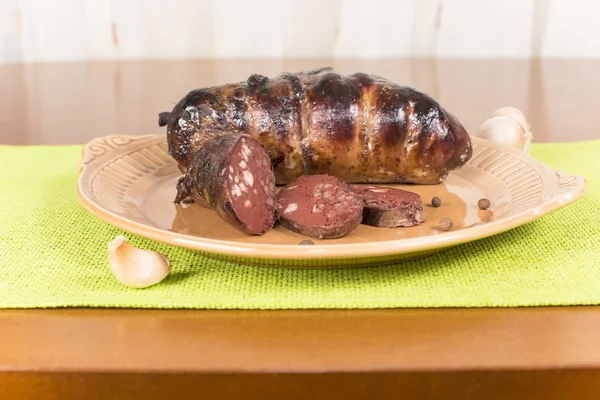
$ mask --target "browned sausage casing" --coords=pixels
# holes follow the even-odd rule
[[[434,184],[442,182],[449,172],[462,166],[470,159],[472,152],[469,136],[460,122],[426,94],[409,87],[400,86],[381,77],[359,73],[347,76],[339,74],[328,68],[293,74],[284,73],[272,79],[258,75],[251,75],[246,82],[193,90],[180,101],[169,115],[160,115],[166,125],[169,150],[184,172],[189,165],[192,154],[204,145],[213,136],[222,134],[245,133],[258,140],[268,151],[273,164],[277,184],[286,184],[302,175],[329,174],[351,183],[405,183]]]
[[[275,186],[274,177],[267,152],[257,141],[244,135],[224,135],[215,138],[194,154],[189,168],[186,174],[177,185],[178,192],[175,202],[179,202],[189,196],[197,203],[214,209],[220,217],[238,229],[248,234],[261,235],[270,230],[275,222]]]

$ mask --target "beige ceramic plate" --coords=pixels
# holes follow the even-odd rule
[[[79,198],[86,208],[101,219],[126,231],[161,242],[195,250],[234,261],[263,265],[293,267],[313,267],[360,266],[415,257],[451,246],[494,235],[534,220],[579,198],[585,192],[585,180],[581,177],[561,174],[519,151],[473,137],[473,158],[460,170],[452,172],[443,184],[431,186],[403,186],[409,190],[419,193],[427,205],[433,196],[441,197],[442,204],[440,208],[425,207],[426,222],[417,227],[389,229],[361,225],[349,235],[341,239],[321,241],[315,240],[315,245],[297,245],[300,241],[307,238],[278,226],[263,236],[250,236],[240,232],[220,219],[213,211],[194,204],[178,205],[173,203],[176,181],[180,175],[177,166],[168,153],[165,137],[154,135],[137,137],[117,135],[96,139],[85,146],[81,163],[78,187]],[[454,222],[454,230],[441,232],[437,227],[441,217],[450,217]],[[491,199],[491,212],[478,210],[477,203],[481,197]]]

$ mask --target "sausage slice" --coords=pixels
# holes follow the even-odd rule
[[[352,187],[364,201],[363,218],[362,223],[368,225],[378,227],[409,227],[417,225],[424,222],[423,204],[419,195],[415,193],[398,189],[387,187],[368,186],[360,185],[353,185]]]
[[[178,193],[175,202],[180,202],[189,196],[198,204],[212,208],[225,220],[241,231],[254,235],[262,235],[272,228],[276,219],[274,200],[275,200],[275,179],[269,155],[259,142],[246,135],[223,135],[214,138],[198,151],[195,154],[185,176],[177,185]]]
[[[347,235],[359,225],[362,219],[363,203],[361,199],[348,184],[332,176],[323,174],[303,176],[292,182],[280,191],[276,200],[276,207],[280,222],[284,227],[301,234],[319,239],[330,239],[337,238]]]

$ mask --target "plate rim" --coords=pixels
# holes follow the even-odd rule
[[[90,171],[89,165],[115,160],[109,156],[116,148],[134,142],[159,144],[166,141],[165,135],[156,134],[144,135],[126,135],[117,134],[98,137],[84,145],[82,149],[82,157],[78,165],[77,197],[84,208],[101,220],[125,231],[157,242],[216,255],[274,260],[338,260],[389,257],[434,251],[478,240],[499,234],[531,222],[574,202],[583,196],[587,187],[586,179],[582,176],[567,174],[559,170],[554,170],[531,156],[517,149],[472,136],[471,141],[509,153],[545,172],[542,185],[547,185],[549,176],[555,176],[556,190],[563,188],[563,192],[548,199],[534,208],[530,208],[510,216],[468,228],[437,234],[433,240],[431,236],[395,239],[373,242],[365,246],[358,246],[354,243],[326,244],[315,243],[311,246],[301,246],[297,244],[273,244],[247,243],[217,239],[213,239],[174,232],[136,222],[116,214],[97,203],[91,197],[91,191],[85,187]]]

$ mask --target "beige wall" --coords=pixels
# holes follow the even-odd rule
[[[39,62],[134,59],[237,57],[493,57],[600,57],[600,1],[590,0],[253,0],[0,0],[0,62]]]

